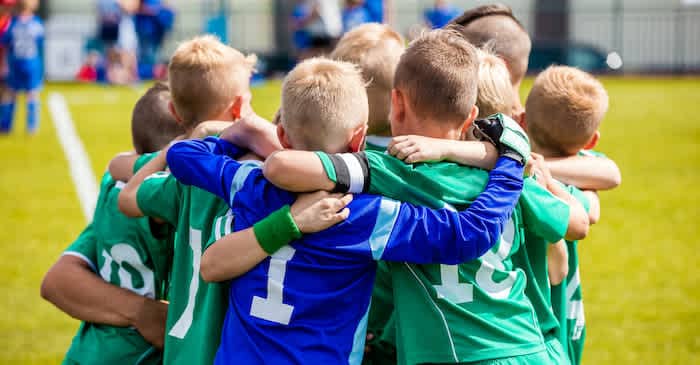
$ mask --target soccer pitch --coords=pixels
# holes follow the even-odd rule
[[[603,78],[610,97],[610,110],[602,126],[599,150],[615,160],[623,172],[623,183],[616,191],[601,193],[602,212],[601,221],[581,245],[581,270],[587,325],[587,340],[584,356],[584,364],[700,364],[700,274],[695,240],[698,235],[699,173],[700,114],[700,79],[640,78]],[[43,364],[60,362],[79,324],[40,298],[39,288],[43,274],[84,227],[85,222],[65,158],[47,107],[47,95],[59,92],[65,99],[96,176],[100,178],[113,154],[131,149],[130,123],[131,107],[145,89],[53,84],[46,87],[42,97],[42,123],[39,133],[32,137],[25,136],[23,106],[19,105],[15,131],[9,136],[0,138],[0,222],[0,245],[4,259],[0,267],[0,363]],[[279,104],[279,82],[269,82],[253,89],[253,107],[264,117],[271,118]]]

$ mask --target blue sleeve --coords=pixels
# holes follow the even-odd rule
[[[232,183],[237,171],[243,165],[233,159],[243,153],[242,149],[224,140],[213,137],[209,137],[203,140],[189,140],[176,143],[169,149],[166,160],[172,174],[177,180],[186,185],[192,185],[214,194],[230,203],[230,196]]]
[[[12,40],[12,30],[14,26],[15,22],[13,18],[10,22],[10,24],[5,32],[0,39],[0,43],[5,46],[9,46],[11,44]]]
[[[468,209],[459,213],[447,209],[433,210],[404,203],[400,204],[384,198],[370,240],[372,255],[375,259],[421,263],[457,264],[478,258],[494,246],[500,239],[504,225],[511,216],[519,198],[523,185],[523,165],[509,158],[501,157],[490,174],[490,179],[485,189]]]

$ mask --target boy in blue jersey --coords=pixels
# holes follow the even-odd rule
[[[280,232],[294,232],[293,228],[277,227],[273,230],[256,222],[293,199],[294,195],[275,187],[266,180],[257,164],[249,163],[241,164],[220,154],[235,149],[224,132],[221,139],[179,142],[168,152],[168,164],[173,174],[184,183],[199,186],[227,200],[236,216],[235,230],[253,230],[266,253],[272,256],[232,282],[229,306],[216,363],[256,364],[343,363],[359,364],[362,357],[368,309],[377,260],[456,263],[478,257],[499,240],[504,223],[509,219],[522,187],[523,156],[502,157],[493,171],[486,189],[466,211],[460,213],[447,209],[437,211],[417,207],[374,196],[357,196],[349,207],[351,214],[346,222],[320,233],[304,237],[290,246],[286,244],[293,233],[281,236]],[[278,136],[282,145],[310,150],[319,149],[331,152],[358,151],[363,144],[368,111],[365,88],[359,72],[351,64],[313,58],[301,64],[290,73],[284,83]],[[246,271],[226,263],[235,259],[216,247],[225,243],[219,241],[205,252],[201,271],[218,272],[206,266],[219,266],[224,273],[206,276],[222,278]]]
[[[352,29],[362,24],[370,22],[370,15],[364,5],[364,0],[345,0],[345,6],[342,11],[343,32],[347,32]]]
[[[448,24],[449,22],[460,14],[458,9],[450,4],[447,0],[436,0],[433,7],[426,9],[424,13],[424,20],[427,26],[433,29],[441,28]]]
[[[42,84],[42,63],[41,54],[43,46],[44,28],[40,19],[34,13],[38,5],[38,0],[21,0],[19,4],[19,14],[12,19],[9,29],[2,38],[2,42],[8,49],[8,64],[9,70],[8,85],[10,90],[0,103],[0,133],[10,133],[12,126],[17,92],[26,92],[27,104],[27,131],[31,134],[35,133],[38,127],[39,119],[39,90]]]

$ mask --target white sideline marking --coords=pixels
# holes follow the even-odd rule
[[[87,221],[91,221],[97,198],[98,192],[95,175],[91,167],[89,159],[82,142],[75,131],[74,124],[64,97],[60,93],[52,92],[48,97],[48,105],[51,116],[54,125],[66,158],[69,164],[70,174],[74,183],[83,213]]]

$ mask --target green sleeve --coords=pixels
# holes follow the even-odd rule
[[[68,246],[62,255],[69,255],[78,257],[82,259],[97,273],[96,265],[97,263],[97,238],[91,222],[80,234],[76,240]]]
[[[138,157],[134,164],[133,169],[133,173],[135,174],[139,170],[145,165],[156,157],[157,157],[160,152],[154,152],[152,153],[147,153],[142,155]]]
[[[521,205],[524,225],[526,230],[548,242],[557,242],[564,238],[568,229],[570,213],[568,204],[555,196],[545,188],[538,184],[531,176],[524,179],[523,192],[519,201]]]
[[[565,186],[565,189],[575,198],[582,204],[587,214],[590,210],[590,202],[583,192],[574,186]]]
[[[608,157],[604,154],[600,152],[592,150],[582,150],[577,154],[580,156],[589,156],[602,158],[606,158]]]
[[[328,154],[323,152],[316,152],[316,154],[320,159],[322,163],[324,169],[329,179],[335,183],[337,183],[337,178],[335,169],[333,164]]]
[[[146,178],[139,187],[137,193],[137,203],[140,210],[147,216],[161,219],[175,227],[179,214],[179,204],[182,186],[169,172],[157,172]]]

